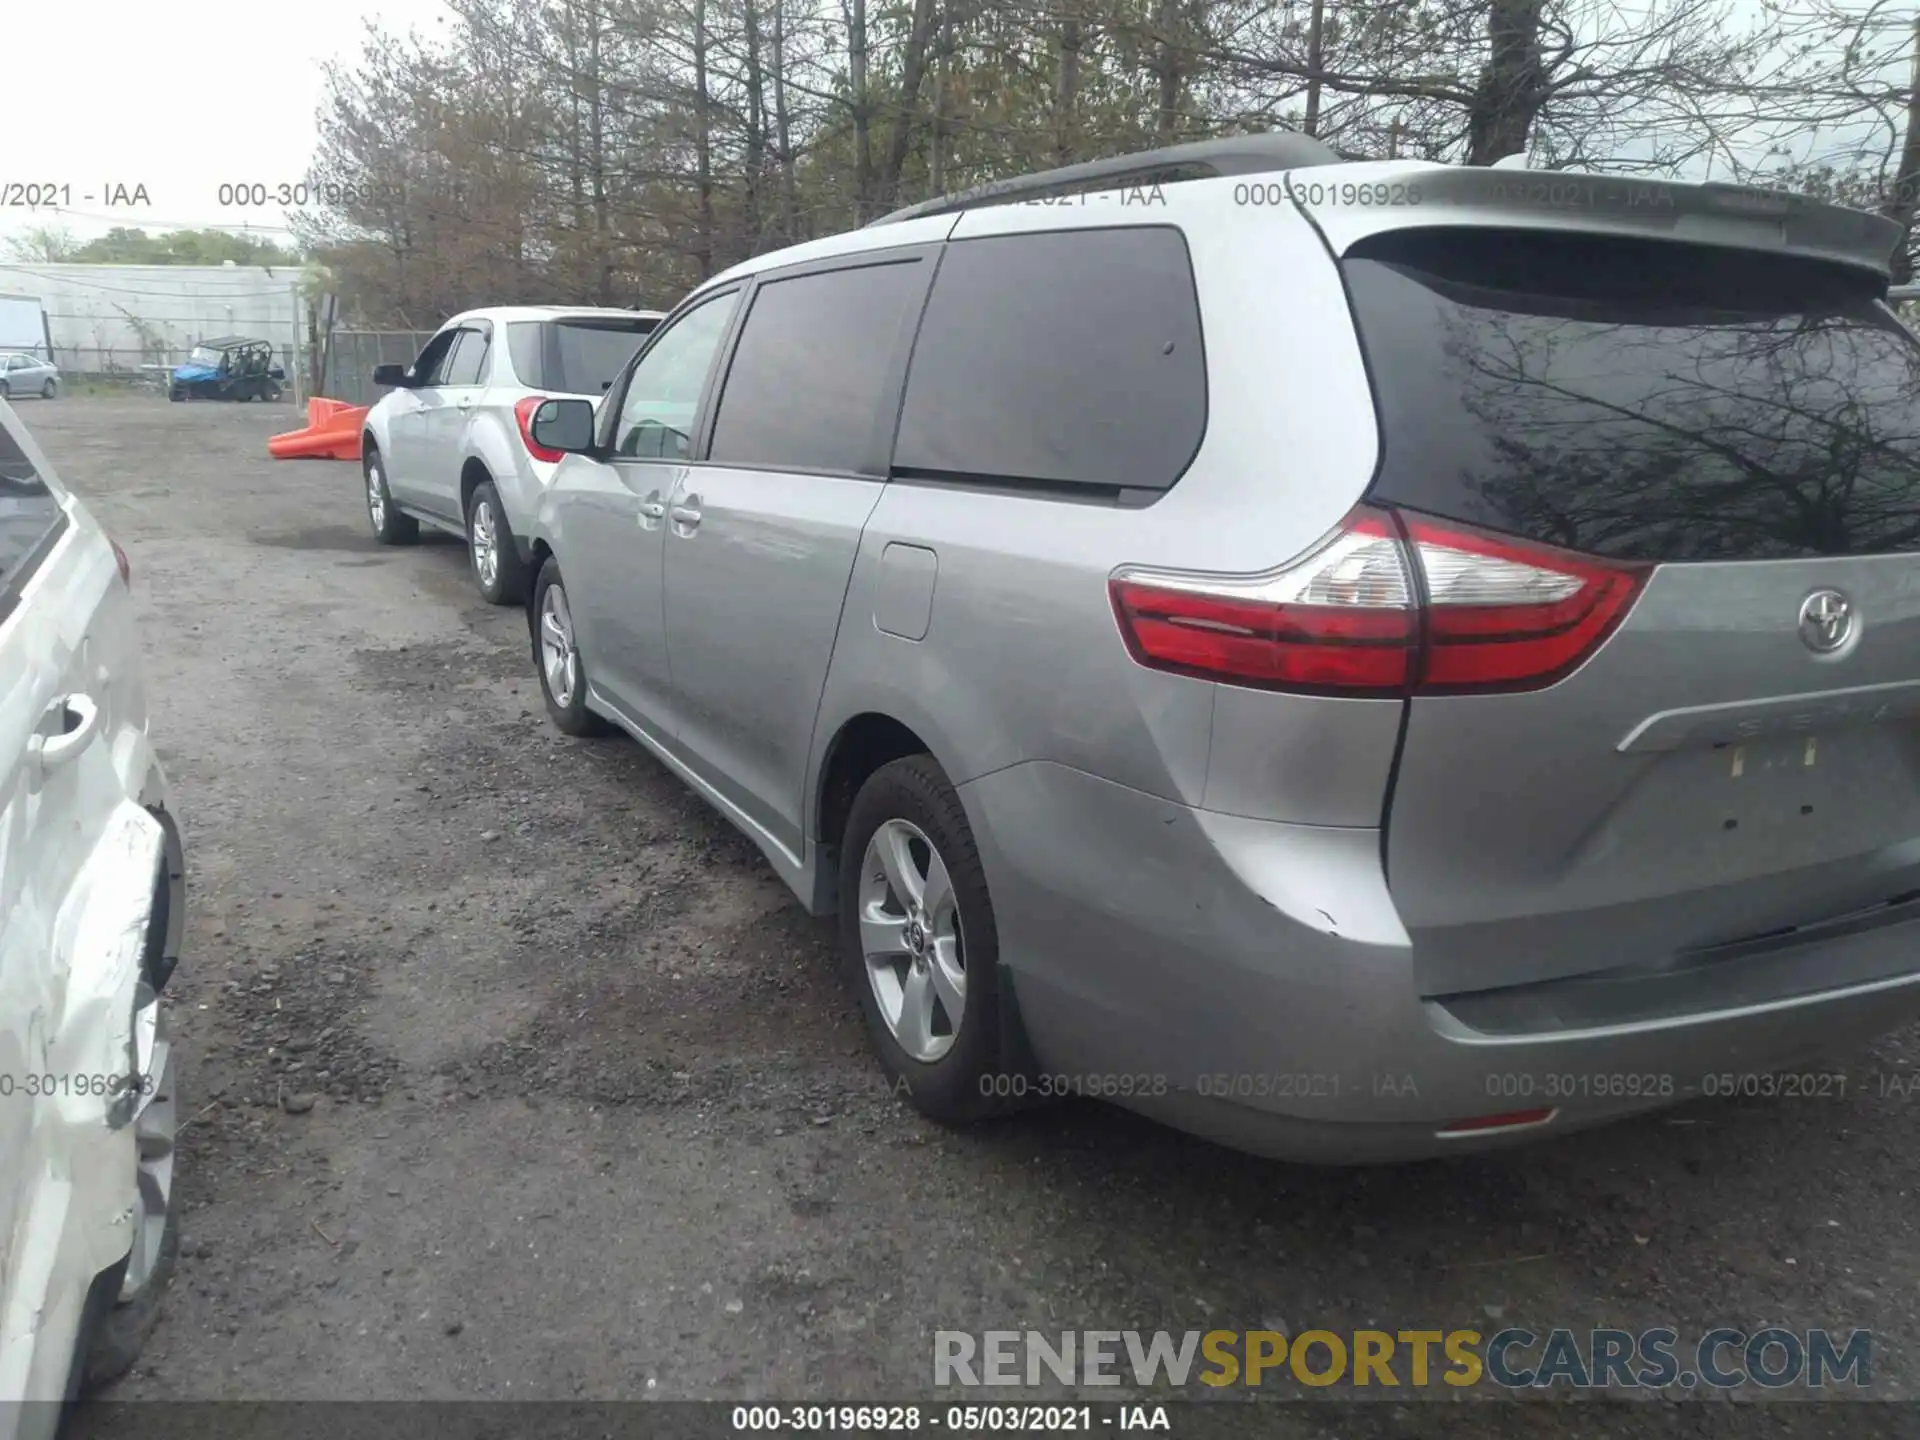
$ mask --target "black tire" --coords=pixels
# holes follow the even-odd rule
[[[123,1303],[115,1303],[103,1316],[89,1344],[82,1374],[81,1393],[86,1394],[125,1375],[137,1361],[160,1316],[162,1303],[177,1265],[179,1210],[177,1203],[169,1210],[162,1234],[160,1251],[148,1284],[141,1294]]]
[[[856,988],[871,1039],[892,1088],[927,1117],[951,1126],[973,1122],[1014,1108],[1008,1099],[994,1096],[994,1082],[1003,1072],[997,990],[997,935],[991,901],[976,846],[960,800],[938,764],[924,753],[891,762],[872,773],[856,794],[844,831],[839,878],[839,905],[842,958],[849,982]],[[927,1064],[908,1054],[887,1026],[871,981],[860,936],[860,896],[867,845],[883,824],[896,819],[909,822],[930,841],[947,868],[957,905],[965,982],[964,1013],[952,1027],[953,1043],[939,1059]]]
[[[549,555],[542,566],[535,582],[528,612],[532,654],[546,708],[552,722],[562,733],[581,738],[599,737],[612,733],[614,726],[586,707],[585,696],[587,688],[585,663],[571,637],[570,605],[566,604],[567,594],[557,559]],[[543,644],[543,621],[548,601],[548,591],[558,590],[568,617],[568,638],[572,651],[573,682],[565,705],[556,699],[548,677]]]
[[[466,518],[469,562],[479,594],[492,605],[523,604],[527,595],[528,571],[521,561],[495,485],[490,480],[477,485],[469,499]],[[484,505],[492,518],[494,577],[491,584],[483,577],[480,558],[475,549],[474,530],[475,519]]]
[[[185,398],[185,392],[183,388],[178,386],[170,386],[168,397],[171,402],[182,402]]]
[[[10,399],[10,384],[5,380],[0,378],[0,400],[5,400]]]
[[[277,383],[269,382],[264,392],[263,399],[268,402],[278,402],[282,397],[282,392]]]
[[[55,380],[49,378],[43,386],[41,394],[44,400],[54,400],[57,395],[57,384]]]
[[[402,513],[394,502],[387,484],[384,463],[376,446],[368,442],[363,448],[363,494],[373,535],[382,545],[403,545],[415,543],[419,537],[419,523],[413,517]],[[375,504],[376,488],[382,502],[376,511]]]

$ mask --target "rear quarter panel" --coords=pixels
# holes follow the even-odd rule
[[[532,392],[521,386],[495,386],[489,388],[476,406],[466,436],[459,469],[464,476],[466,463],[477,460],[494,482],[512,532],[519,540],[527,540],[551,466],[540,467],[526,452],[520,440],[513,408],[519,399]]]
[[[886,714],[917,730],[956,784],[1023,761],[1048,760],[1188,805],[1205,804],[1215,740],[1213,683],[1144,669],[1128,655],[1109,604],[1107,581],[1122,563],[1241,574],[1271,568],[1306,550],[1344,517],[1371,479],[1379,448],[1370,391],[1337,272],[1316,232],[1291,207],[1275,210],[1236,204],[1231,183],[1215,181],[1164,187],[1164,206],[1096,198],[1072,207],[1007,205],[962,213],[952,238],[1139,223],[1179,226],[1192,258],[1208,364],[1207,428],[1201,446],[1179,483],[1148,507],[1135,509],[948,485],[890,482],[865,531],[816,729],[811,793],[817,800],[821,766],[840,727],[864,711]],[[874,622],[881,554],[893,540],[925,546],[939,557],[929,628],[920,642],[883,633]],[[1341,704],[1236,692],[1232,744],[1259,744],[1261,704],[1290,704],[1310,730],[1349,727],[1355,715]],[[1359,804],[1337,796],[1321,823],[1377,824],[1384,763]],[[1365,702],[1386,718],[1387,757],[1400,706]],[[1262,760],[1228,755],[1226,761],[1259,773]]]

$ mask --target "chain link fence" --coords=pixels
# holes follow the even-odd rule
[[[372,372],[378,364],[411,364],[435,332],[429,331],[385,331],[334,329],[323,340],[320,382],[315,394],[355,405],[372,406],[389,388],[373,385]]]
[[[187,362],[192,344],[165,346],[78,346],[55,344],[52,358],[68,385],[81,382],[91,386],[149,388],[164,391],[174,368]],[[281,382],[283,392],[293,394],[297,365],[300,394],[312,394],[305,355],[283,345],[274,350],[273,363],[282,367],[288,378]]]

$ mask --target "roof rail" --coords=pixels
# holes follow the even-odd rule
[[[1321,140],[1298,132],[1276,130],[1256,134],[1210,139],[1063,167],[985,184],[904,207],[867,222],[872,226],[1051,194],[1093,182],[1147,184],[1206,177],[1262,173],[1336,163],[1345,157]]]

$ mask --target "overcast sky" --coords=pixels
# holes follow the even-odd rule
[[[443,31],[453,20],[444,0],[325,0],[306,9],[250,5],[244,0],[72,0],[11,4],[0,1],[0,96],[6,100],[6,141],[0,144],[0,252],[7,237],[38,226],[57,225],[85,240],[119,224],[156,230],[184,226],[252,227],[266,238],[287,240],[288,215],[277,203],[258,207],[222,202],[221,185],[280,185],[300,182],[311,160],[326,59],[356,60],[370,16],[392,33]],[[22,185],[67,189],[59,211],[25,209],[16,190]],[[1737,23],[1757,18],[1761,0],[1732,0],[1731,15]],[[148,204],[112,205],[120,188],[130,195],[143,186]],[[1801,136],[1800,152],[1822,149]]]
[[[278,205],[258,208],[220,204],[221,184],[298,182],[305,174],[313,151],[324,60],[358,55],[367,17],[376,16],[387,30],[434,32],[451,14],[440,0],[331,0],[305,7],[208,0],[189,5],[137,0],[69,0],[52,4],[0,5],[0,96],[5,96],[6,142],[0,145],[0,239],[37,226],[58,224],[84,240],[117,224],[155,229],[184,225],[256,226],[268,237],[285,240],[286,214]],[[71,208],[58,213],[19,207],[15,188],[26,184],[70,186]],[[144,185],[150,205],[109,208],[110,187]]]

